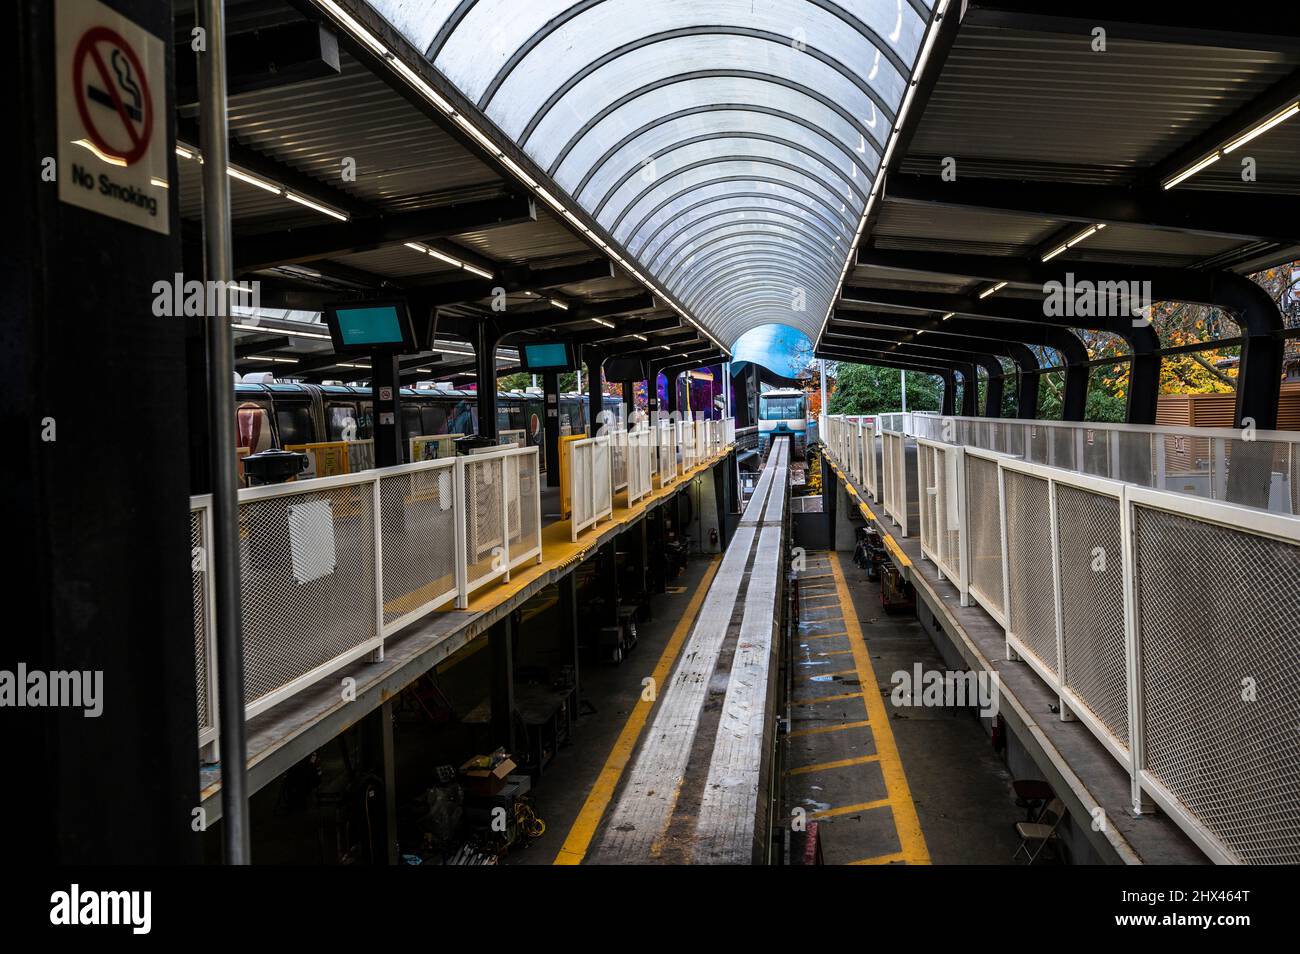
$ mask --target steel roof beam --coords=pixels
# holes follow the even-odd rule
[[[882,195],[886,203],[972,210],[1076,221],[1081,224],[1118,224],[1251,241],[1269,241],[1284,244],[1300,243],[1300,228],[1292,221],[1300,216],[1300,196],[1181,189],[1167,190],[1157,186],[1132,188],[1052,182],[1048,183],[965,177],[948,183],[936,176],[893,174],[886,181]]]
[[[536,221],[536,210],[532,199],[510,196],[400,213],[376,218],[235,238],[236,271],[246,271],[304,262],[422,240],[442,238],[466,232],[477,231]]]
[[[587,262],[550,268],[512,267],[502,269],[494,279],[468,279],[429,285],[412,285],[412,298],[422,305],[433,307],[478,301],[492,296],[497,288],[501,288],[507,293],[517,293],[557,287],[564,285],[618,277],[610,259],[595,259]]]
[[[1105,28],[1108,37],[1149,42],[1212,47],[1216,48],[1300,53],[1300,32],[1293,17],[1290,21],[1275,16],[1277,7],[1233,7],[1230,20],[1222,7],[1187,5],[1136,4],[1122,0],[1095,0],[1071,7],[1046,5],[1039,0],[973,0],[967,7],[963,23],[997,28],[1088,37],[1096,27]],[[1267,25],[1267,32],[1233,30],[1234,22]]]

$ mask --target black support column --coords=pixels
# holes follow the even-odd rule
[[[374,418],[373,428],[376,467],[394,466],[404,462],[403,435],[400,392],[399,358],[390,352],[376,352],[371,355],[373,408]]]
[[[505,747],[507,752],[513,753],[516,747],[516,739],[513,715],[514,710],[513,635],[514,627],[513,614],[509,614],[495,624],[488,631],[491,677],[491,723],[494,742]]]
[[[543,415],[544,449],[547,471],[547,487],[560,487],[559,442],[560,430],[559,389],[559,372],[543,372],[544,408]]]
[[[484,318],[477,325],[475,332],[475,342],[478,431],[479,436],[494,439],[498,436],[497,411],[496,348],[501,336],[495,322]]]
[[[204,319],[156,316],[154,282],[172,283],[182,269],[172,97],[173,30],[171,5],[127,0],[111,6],[160,40],[151,104],[170,191],[161,191],[158,212],[167,216],[170,231],[162,232],[60,200],[60,190],[77,181],[70,162],[58,162],[57,117],[75,104],[56,102],[55,12],[95,14],[42,0],[20,0],[5,7],[0,34],[0,75],[8,95],[8,224],[0,233],[0,417],[8,440],[0,516],[13,560],[5,577],[14,624],[0,648],[0,671],[87,673],[82,685],[93,693],[98,678],[98,705],[51,707],[5,707],[1,715],[7,783],[0,787],[0,816],[6,820],[5,854],[12,859],[62,865],[185,864],[198,862],[201,837],[192,827],[198,796],[194,641],[176,635],[193,631],[187,391],[204,389],[204,372],[186,380],[186,334]],[[129,434],[88,401],[77,381],[129,382]],[[118,178],[119,170],[84,151],[84,165],[91,175]],[[203,279],[201,262],[186,262],[183,279]]]
[[[570,572],[557,582],[559,625],[561,633],[561,642],[569,651],[569,664],[572,668],[574,688],[574,710],[570,715],[576,720],[581,697],[580,648],[578,619],[577,574]]]
[[[603,408],[603,378],[602,374],[603,352],[595,347],[588,346],[583,349],[587,368],[588,402],[588,436],[596,436],[601,423],[600,418]]]

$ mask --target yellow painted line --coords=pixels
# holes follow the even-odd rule
[[[863,697],[864,692],[854,692],[827,696],[806,700],[796,700],[796,705],[812,705]]]
[[[900,861],[906,862],[906,858],[903,852],[898,852],[855,861],[847,863],[850,865],[882,865],[889,864]]]
[[[653,704],[639,697],[626,721],[553,863],[557,865],[577,865],[584,859],[596,830],[611,800],[646,723]],[[718,553],[712,560],[658,661],[652,675],[656,687],[666,687],[678,655],[692,628],[723,557]]]
[[[889,720],[881,695],[873,689],[863,695],[869,719],[873,724],[876,750],[880,757],[881,769],[889,797],[894,807],[894,820],[903,854],[909,864],[930,864],[930,857]],[[865,688],[879,686],[857,619],[837,554],[832,552],[830,556],[838,591],[843,602],[851,646],[860,681]]]
[[[787,770],[786,775],[800,775],[872,763],[879,761],[879,755],[872,755],[854,757],[793,768]]]
[[[810,814],[808,818],[812,820],[835,817],[869,811],[890,806],[889,798],[876,801],[856,804],[821,811]]]
[[[854,728],[869,727],[869,720],[859,720],[832,726],[825,726],[800,729],[789,732],[787,737],[791,738],[829,733]]]
[[[860,505],[860,511],[866,518],[874,521],[877,519],[873,511],[869,508],[865,502],[861,502]]]

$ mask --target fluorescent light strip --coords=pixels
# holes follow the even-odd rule
[[[232,327],[240,330],[257,331],[265,333],[288,335],[286,336],[329,340],[330,336],[326,334],[290,330],[279,328],[243,323],[232,323]]]
[[[405,242],[405,246],[413,250],[430,256],[443,262],[470,272],[486,279],[491,279],[495,276],[492,272],[482,269],[437,250],[416,242]]]
[[[859,221],[854,247],[850,250],[840,274],[839,284],[841,288],[856,253],[856,238],[862,234],[883,182],[883,172],[888,169],[890,159],[916,90],[937,39],[943,16],[947,15],[950,0],[938,0],[909,84],[908,90],[889,135],[885,150],[878,166],[873,184]],[[838,290],[832,295],[818,335],[818,341],[824,334],[839,296]]]
[[[998,291],[1007,286],[1008,282],[1002,281],[981,291],[979,294],[979,299],[985,299],[996,293]]]
[[[1041,257],[1041,261],[1046,263],[1086,239],[1107,227],[1105,223],[1099,223],[1089,227],[1064,243]]]
[[[1221,159],[1221,154],[1217,151],[1163,183],[1163,189],[1169,190]]]
[[[570,306],[566,303],[552,297],[549,301],[551,305],[562,310],[568,311]]]
[[[285,198],[332,217],[344,222],[348,221],[350,217],[348,214],[326,206],[315,201],[286,190],[284,193]]]
[[[614,323],[608,321],[603,319],[597,318],[591,318],[592,321],[597,324],[603,326],[607,328],[615,328]]]
[[[504,167],[562,215],[568,218],[617,263],[627,268],[627,263],[612,248],[584,226],[579,218],[503,151],[465,115],[458,113],[452,103],[431,87],[429,83],[387,49],[370,30],[354,18],[334,0],[315,0],[316,4],[330,14],[338,24],[364,45],[380,56],[410,85],[451,118],[469,135],[493,155]],[[669,300],[671,306],[689,320],[723,351],[727,351],[713,335],[688,316],[680,306]],[[639,273],[632,271],[638,281],[647,285],[647,280]],[[946,7],[949,0],[940,0],[940,8]],[[927,43],[925,56],[933,42],[932,37]],[[286,192],[287,197],[300,201],[291,194]],[[321,208],[326,214],[339,215]],[[659,297],[669,299],[662,292]]]
[[[648,341],[648,338],[646,336],[636,333],[634,333],[630,336],[644,342]]]
[[[227,170],[228,175],[238,180],[254,186],[277,195],[281,194],[281,187],[276,184],[245,172],[234,166],[228,165]]]
[[[1300,102],[1292,104],[1271,118],[1262,123],[1222,148],[1224,154],[1230,153],[1241,146],[1267,131],[1300,113]]]

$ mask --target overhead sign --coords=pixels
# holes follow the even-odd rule
[[[162,40],[96,0],[56,0],[56,77],[58,137],[57,172],[59,200],[169,235],[167,124],[165,92],[165,47]]]

